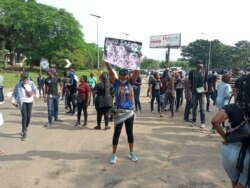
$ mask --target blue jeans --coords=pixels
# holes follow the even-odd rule
[[[48,110],[48,122],[52,123],[52,118],[54,115],[55,119],[58,119],[58,102],[59,98],[58,95],[54,95],[48,94],[47,102]]]
[[[3,87],[4,86],[0,86],[0,102],[3,102],[4,100]]]
[[[162,111],[161,110],[160,95],[160,90],[156,90],[156,92],[155,90],[153,94],[152,92],[151,105],[151,111],[155,110],[154,109],[154,101],[156,97],[156,99],[158,108],[158,112]]]
[[[230,143],[227,145],[222,144],[221,146],[221,150],[222,160],[223,166],[227,174],[231,180],[231,181],[235,182],[239,182],[240,184],[245,185],[247,181],[248,176],[249,162],[249,156],[250,158],[249,152],[249,148],[246,152],[246,155],[244,159],[244,163],[243,170],[241,173],[236,167],[242,143],[240,142],[236,142],[234,143]]]
[[[197,110],[198,104],[199,102],[200,110],[200,119],[201,123],[205,123],[205,119],[204,106],[204,94],[200,93],[199,94],[195,93],[192,93],[192,97],[193,109],[193,114],[192,112],[193,116],[193,122],[196,122]]]
[[[141,111],[140,95],[140,88],[136,88],[135,90],[134,88],[134,96],[135,108],[136,112],[137,110]]]

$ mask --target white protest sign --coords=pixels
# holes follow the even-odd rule
[[[122,68],[130,69],[134,70],[141,66],[141,53],[142,43],[140,42],[126,40],[111,38],[106,37],[105,39],[104,48],[104,53],[103,60],[115,66]]]
[[[49,63],[47,59],[42,59],[40,63],[41,68],[45,70],[48,69],[49,65]]]

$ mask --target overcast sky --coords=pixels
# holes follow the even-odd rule
[[[147,0],[143,1],[139,0],[37,0],[37,2],[53,6],[59,8],[63,8],[74,15],[75,19],[79,21],[83,28],[84,38],[86,42],[97,43],[97,37],[96,18],[89,14],[94,14],[101,17],[98,21],[99,46],[103,47],[105,37],[121,38],[124,39],[127,37],[123,33],[129,34],[127,38],[129,40],[139,41],[143,43],[142,51],[145,56],[158,60],[164,60],[166,49],[155,49],[149,48],[149,40],[150,36],[181,33],[181,45],[186,45],[198,39],[206,39],[210,40],[219,39],[223,44],[233,45],[241,40],[246,40],[250,41],[249,10],[249,0],[160,0]],[[171,49],[170,61],[179,58],[179,50]],[[201,34],[202,31],[207,34]]]

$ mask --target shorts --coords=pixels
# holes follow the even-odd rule
[[[241,173],[236,167],[242,143],[240,142],[234,142],[236,143],[231,143],[227,145],[222,144],[221,149],[222,160],[223,166],[227,174],[231,180],[231,181],[235,182],[239,182],[240,184],[245,185],[247,182],[248,173],[249,165],[249,157],[250,157],[249,153],[249,149],[247,150],[246,155],[244,159],[244,165],[243,170]]]

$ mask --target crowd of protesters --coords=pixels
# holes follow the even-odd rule
[[[104,116],[104,129],[107,130],[111,128],[109,124],[111,120],[110,113],[115,125],[113,136],[112,156],[109,162],[113,164],[117,162],[117,150],[119,139],[123,125],[125,124],[129,148],[129,158],[133,161],[139,160],[134,150],[134,139],[133,128],[135,113],[144,113],[140,101],[142,80],[138,70],[134,70],[132,74],[126,69],[121,69],[117,76],[109,63],[105,63],[108,72],[104,72],[98,75],[98,80],[92,70],[89,77],[82,75],[79,81],[74,69],[70,69],[64,72],[64,79],[59,77],[55,68],[49,68],[46,72],[48,77],[44,78],[41,73],[37,79],[37,88],[27,72],[22,72],[20,79],[15,87],[12,98],[12,103],[15,107],[19,108],[22,116],[22,122],[21,141],[27,140],[27,133],[32,114],[32,109],[34,97],[44,98],[44,102],[47,103],[48,115],[48,121],[45,125],[46,127],[53,126],[53,123],[59,120],[58,114],[58,110],[59,99],[64,100],[65,109],[69,110],[66,114],[76,115],[76,122],[75,126],[81,125],[81,116],[83,111],[84,117],[83,126],[87,126],[88,118],[88,107],[92,102],[96,110],[97,125],[93,129],[101,129],[101,124],[102,116]],[[148,90],[145,95],[150,97],[150,105],[148,110],[154,113],[155,99],[157,104],[157,113],[162,117],[170,110],[170,117],[174,119],[175,113],[179,113],[185,98],[185,106],[183,116],[183,120],[187,122],[191,122],[190,126],[197,126],[197,109],[199,106],[200,121],[199,128],[204,129],[206,125],[205,111],[210,112],[210,99],[219,108],[218,112],[212,120],[213,127],[210,131],[217,131],[223,139],[225,140],[226,130],[225,122],[228,118],[232,128],[236,126],[243,121],[245,116],[250,118],[249,99],[250,76],[247,74],[250,69],[246,69],[246,76],[241,77],[234,71],[231,75],[227,73],[223,74],[220,84],[216,84],[218,78],[214,71],[210,72],[204,70],[202,61],[199,60],[195,62],[195,68],[184,75],[182,71],[172,71],[167,68],[161,76],[158,72],[152,72],[148,80]],[[235,188],[245,187],[249,182],[249,145],[249,140],[236,143],[226,143],[224,140],[221,149],[222,154],[223,166],[232,182],[232,187]],[[244,156],[238,159],[238,154],[244,150]],[[242,164],[240,169],[234,165],[239,162]],[[232,96],[234,97],[234,104],[229,104],[231,100]],[[229,152],[233,151],[234,155],[230,157]],[[232,76],[236,80],[231,81]],[[4,150],[0,150],[1,155]]]

